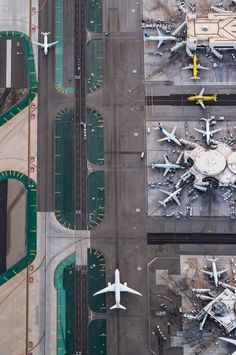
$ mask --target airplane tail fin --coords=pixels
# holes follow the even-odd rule
[[[195,78],[193,77],[191,77],[192,80],[196,80],[194,79],[200,80],[200,77],[196,76]]]
[[[126,308],[120,304],[118,307],[116,304],[114,306],[110,307],[110,310],[117,309],[121,308],[122,309],[126,310]]]
[[[217,95],[219,94],[215,93],[214,96],[214,101],[217,102]]]
[[[52,32],[41,32],[42,35],[46,35],[46,36],[50,34]]]
[[[144,38],[149,38],[149,36],[145,31],[144,34]]]

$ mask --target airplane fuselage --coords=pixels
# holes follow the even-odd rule
[[[192,96],[188,97],[188,101],[199,101],[197,100],[206,101],[212,101],[216,100],[217,96],[218,95],[206,96],[194,95],[196,96]]]
[[[47,55],[48,53],[48,46],[47,48],[48,42],[48,36],[46,35],[44,35],[44,46],[45,44],[44,49],[44,54]]]
[[[206,141],[209,146],[210,143],[210,122],[208,121],[206,121]]]
[[[176,169],[181,168],[181,166],[177,164],[173,164],[157,163],[153,163],[152,165],[152,169],[157,168],[172,169]]]
[[[197,58],[196,54],[194,54],[193,59],[193,76],[194,80],[196,80],[198,76],[197,63]]]
[[[214,280],[215,286],[218,287],[218,276],[217,272],[216,263],[213,259],[212,264],[212,269]]]
[[[176,37],[170,36],[151,36],[145,37],[144,35],[144,41],[168,41],[168,40],[172,41],[176,40]]]
[[[115,301],[118,308],[119,308],[120,302],[120,274],[118,269],[116,269],[115,272]]]

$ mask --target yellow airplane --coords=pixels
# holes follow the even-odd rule
[[[200,77],[198,77],[198,69],[209,70],[209,68],[201,66],[200,64],[197,64],[198,60],[197,56],[195,53],[193,56],[193,64],[191,64],[188,66],[182,68],[182,70],[192,69],[193,73],[193,77],[192,75],[191,79],[198,80],[196,79],[200,80]]]
[[[205,89],[204,87],[199,94],[199,95],[196,94],[193,96],[188,97],[188,101],[196,101],[196,104],[200,104],[204,110],[206,108],[204,104],[204,101],[215,101],[216,103],[217,99],[217,94],[212,95],[208,96],[204,96],[203,94]]]

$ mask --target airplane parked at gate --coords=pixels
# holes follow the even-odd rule
[[[34,42],[36,44],[41,47],[44,51],[44,54],[47,55],[48,53],[48,49],[52,47],[53,46],[59,42],[57,41],[50,43],[48,41],[48,35],[52,32],[41,32],[41,33],[44,37],[44,43]]]
[[[152,163],[152,169],[158,168],[159,169],[165,169],[163,176],[167,176],[166,175],[170,170],[171,169],[176,169],[183,168],[179,163],[183,154],[183,151],[178,159],[177,159],[176,163],[171,163],[168,159],[166,155],[164,155],[164,157],[165,163]]]
[[[207,259],[212,262],[212,272],[204,270],[199,270],[202,272],[210,276],[210,278],[214,278],[214,282],[216,287],[218,287],[219,283],[219,277],[228,270],[228,268],[220,271],[217,271],[216,262],[219,258],[212,257],[214,258],[212,259]]]
[[[196,104],[200,104],[204,110],[206,108],[204,104],[204,100],[205,102],[210,101],[215,101],[216,103],[217,99],[217,94],[212,95],[208,96],[204,95],[206,96],[203,95],[205,88],[204,88],[200,91],[199,95],[196,94],[193,96],[188,97],[188,101],[196,101]]]
[[[125,292],[132,293],[137,295],[142,296],[141,293],[140,293],[136,291],[131,288],[127,287],[127,283],[125,282],[124,284],[120,283],[120,273],[118,269],[116,269],[115,272],[115,283],[112,284],[109,282],[107,287],[97,292],[92,296],[95,296],[104,293],[111,292],[115,292],[115,300],[116,302],[114,306],[110,307],[110,309],[120,308],[121,309],[126,309],[125,307],[120,304],[120,294],[121,292]]]
[[[159,49],[163,42],[166,41],[173,41],[178,39],[174,36],[167,36],[162,34],[159,28],[156,28],[157,32],[158,35],[154,36],[148,35],[145,31],[144,34],[144,41],[157,41],[159,42],[157,46],[158,50]]]
[[[182,145],[180,141],[176,138],[175,133],[176,129],[176,125],[174,128],[171,133],[170,133],[163,128],[161,123],[159,123],[157,128],[156,126],[155,129],[159,129],[166,137],[159,139],[157,140],[159,141],[163,141],[167,140],[168,142],[172,141],[178,145]]]
[[[191,79],[196,80],[200,80],[200,77],[198,77],[198,69],[207,70],[209,70],[209,68],[202,66],[201,65],[197,63],[198,59],[196,54],[194,54],[193,57],[193,64],[191,64],[188,66],[182,68],[182,70],[184,70],[191,69],[193,72],[193,77],[192,75]]]
[[[174,202],[180,206],[180,203],[177,197],[180,193],[182,189],[183,188],[180,188],[178,189],[173,192],[172,193],[161,189],[158,190],[160,191],[168,195],[168,196],[165,200],[161,201],[157,201],[163,206],[166,207],[166,204],[171,201],[173,200]]]
[[[221,128],[216,129],[211,131],[210,128],[210,122],[215,118],[202,118],[199,120],[204,120],[206,125],[206,129],[204,130],[199,129],[197,128],[193,128],[197,131],[199,132],[204,136],[202,137],[206,137],[206,142],[208,146],[211,142],[211,138],[213,135],[214,134],[222,130],[221,129]]]

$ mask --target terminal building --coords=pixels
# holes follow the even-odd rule
[[[189,13],[186,15],[187,35],[186,48],[191,51],[195,51],[199,48],[204,47],[208,47],[217,57],[221,58],[222,56],[217,50],[217,49],[221,50],[236,49],[236,13],[230,12],[223,13],[210,13],[206,16],[200,15],[199,16],[194,13]]]
[[[224,291],[213,300],[204,307],[202,312],[209,315],[213,320],[217,322],[220,326],[224,328],[224,330],[228,333],[232,332],[236,327],[236,317],[235,312],[236,298],[236,294],[228,289],[225,289]]]

